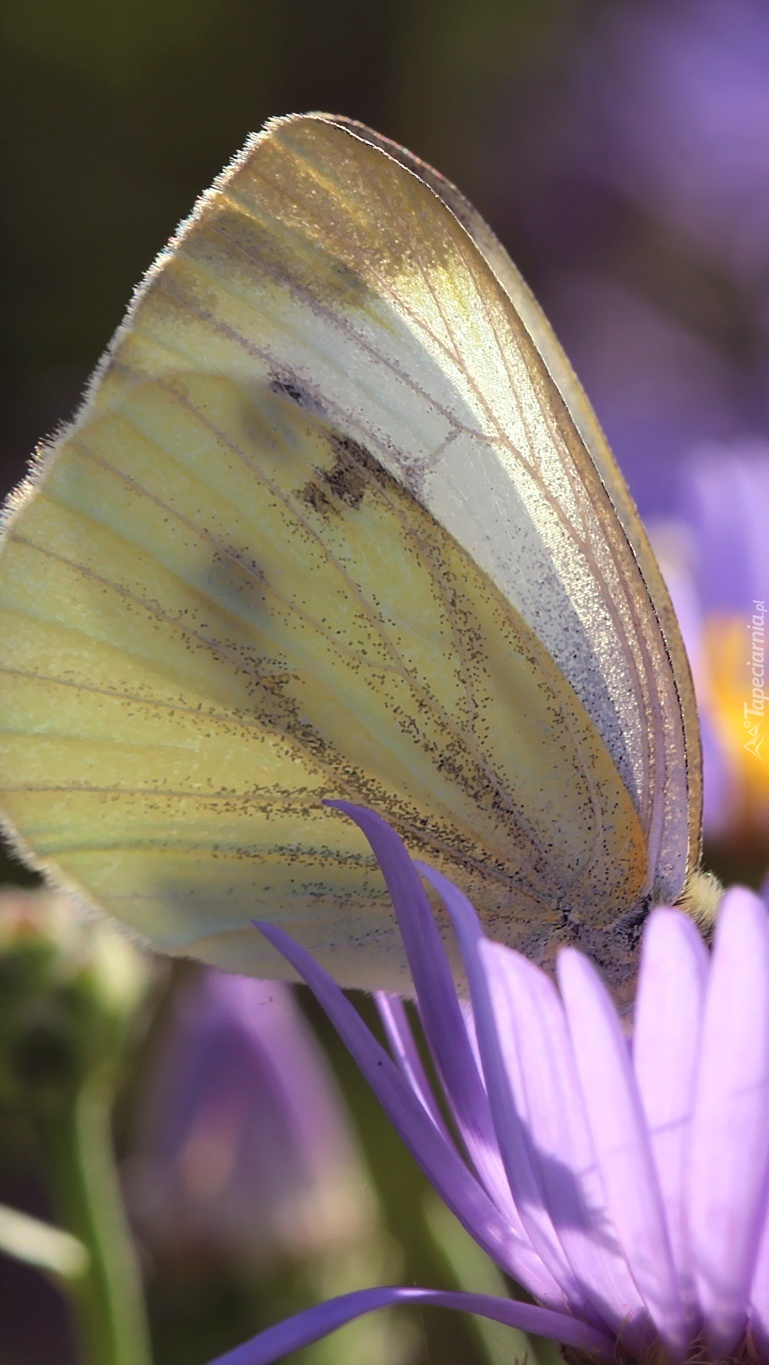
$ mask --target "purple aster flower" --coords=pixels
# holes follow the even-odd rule
[[[369,1235],[377,1213],[334,1078],[287,985],[226,975],[211,969],[200,973],[181,989],[159,1051],[144,1108],[144,1123],[138,1152],[133,1161],[131,1186],[136,1213],[152,1241],[175,1250],[198,1246],[228,1251],[255,1262],[277,1255],[298,1256],[348,1246]]]
[[[396,1127],[446,1203],[498,1265],[528,1290],[536,1302],[409,1288],[380,1288],[354,1293],[310,1309],[221,1357],[216,1365],[267,1365],[363,1313],[390,1304],[409,1302],[463,1309],[557,1340],[587,1357],[630,1360],[695,1358],[769,1360],[769,918],[764,902],[747,890],[734,889],[725,896],[712,957],[691,920],[672,908],[654,910],[645,933],[632,1040],[627,1037],[613,1003],[592,964],[573,948],[561,951],[557,985],[529,960],[485,937],[466,897],[437,872],[411,861],[396,834],[376,814],[339,803],[359,823],[373,847],[391,892],[412,972],[423,1029],[443,1091],[440,1101],[430,1088],[402,1002],[386,994],[378,997],[390,1051],[376,1042],[348,1000],[310,956],[274,925],[259,928],[309,983],[372,1085]],[[442,898],[460,943],[470,1002],[458,994],[420,875]]]

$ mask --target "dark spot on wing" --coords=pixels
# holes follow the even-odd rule
[[[380,467],[365,448],[351,438],[332,431],[329,438],[330,445],[335,454],[335,460],[330,470],[324,471],[323,477],[326,484],[336,497],[352,507],[357,507],[363,498],[367,481],[367,469],[370,473],[372,466]]]
[[[330,498],[317,483],[310,481],[301,488],[298,497],[320,515],[325,515],[338,509],[334,508]]]
[[[307,482],[299,492],[298,496],[316,511],[323,515],[342,512],[344,506],[354,509],[360,505],[367,490],[375,483],[381,486],[395,483],[392,477],[364,446],[353,438],[331,429],[327,434],[327,441],[334,456],[333,463],[328,467],[318,466],[314,471],[315,477]]]
[[[303,410],[315,412],[322,411],[320,404],[300,383],[296,375],[287,370],[283,373],[275,373],[270,379],[268,387],[273,394],[286,399],[293,403]]]

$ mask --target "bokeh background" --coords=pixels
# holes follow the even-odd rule
[[[639,505],[666,550],[702,690],[709,799],[708,860],[724,874],[760,882],[766,865],[767,781],[757,757],[730,766],[724,708],[740,702],[713,674],[707,614],[745,626],[754,601],[769,594],[769,7],[761,0],[268,0],[5,0],[0,10],[0,281],[1,491],[18,481],[35,444],[69,416],[138,279],[190,206],[248,134],[272,114],[322,108],[356,117],[406,145],[458,183],[495,229],[541,300],[598,413]],[[314,1239],[287,1249],[278,1231],[266,1252],[246,1213],[259,1220],[258,1171],[241,1153],[268,1149],[269,1084],[250,1108],[241,1098],[261,1075],[243,1015],[185,969],[157,982],[118,1107],[117,1134],[148,1287],[156,1357],[167,1365],[199,1365],[287,1310],[319,1296],[321,1281]],[[358,1186],[344,1196],[359,1211],[326,1292],[353,1287],[355,1269],[368,1281],[446,1284],[465,1252],[457,1245],[453,1271],[445,1258],[454,1233],[436,1222],[421,1180],[322,1025],[319,1032],[351,1109],[336,1155],[360,1143]],[[0,1260],[0,1357],[10,1365],[76,1359],[58,1292],[37,1272]],[[496,1344],[439,1315],[407,1315],[354,1347],[372,1360],[478,1362],[492,1359]],[[48,1196],[34,1139],[17,1116],[0,1106],[0,1197],[45,1215]],[[198,1177],[152,1220],[152,1190],[171,1188],[198,1106],[204,1114],[203,1166],[227,1149],[232,1157],[202,1216]],[[209,1099],[207,1067],[188,1064],[207,1050],[229,1058],[234,1081]],[[164,1113],[159,1097],[178,1082],[177,1109]],[[342,1334],[326,1359],[343,1361]]]

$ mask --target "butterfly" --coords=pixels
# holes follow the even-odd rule
[[[351,120],[318,114],[273,119],[226,168],[146,274],[73,422],[38,453],[34,471],[6,508],[0,572],[0,799],[10,836],[50,880],[121,920],[154,946],[252,975],[285,976],[285,965],[249,926],[254,915],[280,922],[347,986],[402,988],[406,970],[385,885],[358,830],[323,799],[350,798],[384,813],[414,852],[441,868],[473,898],[490,934],[548,964],[560,943],[575,941],[598,960],[615,986],[629,976],[638,924],[649,904],[694,895],[700,851],[701,777],[698,725],[689,668],[669,598],[633,504],[582,390],[539,307],[491,230],[455,187],[409,152]]]

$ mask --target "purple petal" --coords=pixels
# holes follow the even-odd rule
[[[692,1304],[692,1329],[694,1325],[695,1290],[690,1261],[684,1197],[704,1001],[710,962],[708,951],[694,922],[682,912],[661,907],[652,913],[645,929],[634,1020],[633,1062],[666,1214],[672,1254],[687,1305]]]
[[[479,1048],[483,1063],[495,1127],[508,1181],[527,1234],[533,1247],[559,1283],[562,1292],[574,1308],[583,1305],[584,1297],[569,1264],[547,1209],[537,1170],[532,1162],[529,1139],[515,1101],[507,1066],[514,1060],[514,1039],[505,1035],[504,1046],[494,1011],[488,967],[480,955],[486,940],[476,913],[467,898],[442,874],[420,862],[419,868],[439,893],[450,915],[459,941],[470,990]],[[497,971],[496,962],[491,962],[492,975]]]
[[[501,945],[485,941],[479,950],[486,966],[501,1049],[514,1084],[515,1103],[530,1141],[530,1158],[537,1167],[547,1206],[576,1280],[592,1310],[633,1355],[641,1355],[647,1338],[648,1315],[609,1225],[595,1157],[586,1122],[564,1010],[554,983],[535,965]]]
[[[326,803],[346,813],[357,823],[371,845],[390,891],[416,990],[426,1037],[466,1146],[479,1175],[498,1202],[510,1199],[501,1171],[488,1101],[468,1040],[447,955],[419,875],[399,836],[384,820],[373,812],[340,800]]]
[[[325,1336],[364,1314],[386,1307],[402,1304],[410,1304],[441,1307],[476,1314],[532,1334],[547,1337],[590,1354],[606,1356],[612,1352],[610,1339],[564,1314],[520,1302],[487,1295],[414,1288],[385,1287],[356,1291],[313,1307],[267,1330],[256,1337],[213,1361],[210,1365],[269,1365]]]
[[[409,1087],[395,1063],[375,1039],[331,977],[314,960],[311,955],[276,926],[260,923],[256,925],[308,984],[345,1043],[396,1128],[444,1202],[483,1249],[536,1297],[548,1303],[559,1300],[558,1286],[526,1242],[515,1233],[481,1185],[464,1164],[452,1144],[446,1141]]]
[[[423,1106],[443,1135],[449,1140],[448,1132],[429,1083],[406,1013],[403,1001],[400,997],[381,991],[375,993],[375,1000],[392,1053],[412,1091],[420,1100]]]
[[[750,1322],[757,1350],[757,1359],[769,1359],[769,1196],[764,1208],[763,1225],[755,1266],[750,1298]]]
[[[718,445],[697,449],[688,458],[684,467],[687,512],[692,521],[701,551],[699,571],[700,587],[705,613],[727,613],[743,618],[747,604],[764,595],[769,569],[766,529],[769,512],[769,467],[767,442],[746,438],[723,446]]]
[[[559,956],[557,970],[588,1120],[612,1223],[616,1228],[632,1275],[659,1333],[674,1358],[680,1356],[688,1345],[689,1334],[666,1228],[663,1206],[641,1104],[630,1063],[628,1046],[611,999],[592,964],[574,949],[564,949]]]
[[[523,1233],[502,1168],[488,1101],[469,1041],[446,952],[419,875],[400,838],[382,818],[367,809],[339,801],[327,803],[353,818],[370,842],[391,894],[416,990],[425,1034],[466,1149],[476,1171],[499,1210],[503,1211],[516,1231]]]
[[[702,1031],[702,1047],[695,1099],[689,1167],[689,1222],[694,1273],[709,1342],[718,1355],[728,1355],[742,1336],[766,1203],[769,1174],[769,918],[763,902],[751,892],[737,887],[726,894],[720,908]]]

